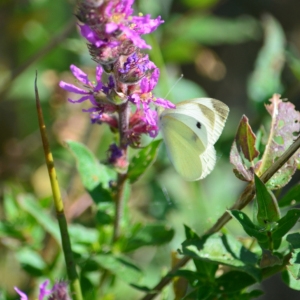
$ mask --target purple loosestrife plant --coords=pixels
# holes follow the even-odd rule
[[[84,111],[90,113],[92,123],[106,123],[113,129],[119,131],[121,137],[119,147],[125,150],[128,146],[139,147],[141,135],[146,134],[153,138],[158,135],[158,116],[154,106],[160,106],[166,108],[175,108],[174,104],[165,99],[155,97],[152,92],[158,82],[160,71],[150,59],[147,54],[141,52],[140,49],[151,48],[142,38],[143,34],[151,33],[163,22],[160,17],[151,20],[150,15],[142,16],[134,16],[132,6],[134,1],[108,0],[104,1],[85,1],[78,5],[77,14],[81,34],[88,42],[88,48],[92,58],[97,63],[96,72],[96,82],[90,81],[85,73],[75,66],[71,65],[71,70],[74,76],[83,87],[81,88],[71,84],[61,81],[59,86],[67,91],[80,95],[78,100],[67,99],[74,104],[89,100],[92,106]],[[109,162],[115,162],[116,145],[107,152],[113,155],[109,158]],[[103,82],[102,77],[103,69],[108,75],[108,83]],[[118,157],[123,160],[122,165],[124,164],[124,156]],[[120,109],[122,105],[126,106],[125,110]]]

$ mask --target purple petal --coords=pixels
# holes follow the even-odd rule
[[[70,68],[74,76],[81,82],[87,85],[90,85],[90,80],[89,82],[88,77],[86,73],[85,73],[80,69],[74,65],[71,65]]]
[[[96,79],[98,83],[101,82],[101,81],[103,70],[101,66],[102,65],[97,65],[96,70]]]
[[[111,17],[113,13],[112,11],[113,7],[113,1],[109,1],[107,5],[104,12],[104,15],[108,17]]]
[[[21,296],[20,300],[28,300],[28,299],[27,295],[20,290],[16,287],[14,287],[14,289],[19,295],[20,296]]]
[[[133,9],[131,8],[134,2],[134,0],[123,0],[122,6],[120,11],[118,12],[125,14],[127,18],[129,16],[133,13]]]
[[[48,286],[49,280],[47,280],[41,284],[40,287],[40,291],[39,300],[43,300],[45,296],[49,295],[50,293],[51,295],[52,290],[47,290],[46,288],[47,284]]]
[[[171,109],[175,109],[176,107],[176,105],[169,101],[165,99],[161,98],[155,98],[153,103],[156,105],[161,106],[165,108]]]
[[[59,84],[59,86],[65,90],[78,94],[87,94],[88,92],[84,90],[79,88],[72,84],[69,84],[63,81],[60,81]]]
[[[107,23],[105,27],[105,32],[109,34],[113,32],[118,29],[119,26],[115,23]]]
[[[98,112],[99,110],[100,109],[96,107],[92,107],[88,109],[82,109],[83,112]]]
[[[136,16],[132,17],[132,22],[137,25],[136,26],[135,31],[140,34],[148,34],[152,32],[157,29],[157,27],[164,22],[159,15],[156,19],[151,19],[151,17],[150,15],[146,15],[144,16]]]
[[[89,99],[90,101],[92,97],[93,99],[93,96],[91,95],[86,95],[88,96],[84,96],[77,100],[73,100],[69,98],[68,99],[69,102],[74,103],[81,103]]]
[[[122,25],[120,25],[120,29],[126,34],[127,38],[131,40],[134,44],[136,46],[140,48],[145,49],[146,48],[151,49],[151,46],[147,45],[145,41],[139,36],[139,34],[127,27]]]
[[[95,32],[87,25],[79,25],[80,29],[81,35],[85,38],[91,43],[97,45],[95,46],[99,47],[102,45],[98,45],[99,41],[99,39]]]
[[[145,119],[147,123],[151,125],[155,125],[156,127],[157,123],[157,112],[150,109],[147,103],[144,102],[142,103],[145,115]]]

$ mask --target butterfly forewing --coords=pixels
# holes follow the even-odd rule
[[[213,111],[214,115],[214,116],[213,136],[211,138],[211,144],[215,144],[222,132],[229,112],[229,109],[227,105],[220,101],[215,99],[209,98],[196,98],[194,99],[188,100],[194,102],[192,103],[197,103],[205,106],[212,111]],[[209,115],[206,116],[209,118]]]

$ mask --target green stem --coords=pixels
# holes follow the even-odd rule
[[[35,83],[35,87],[36,105],[41,136],[43,145],[44,153],[51,185],[57,218],[60,231],[62,245],[66,266],[68,278],[70,281],[70,286],[72,294],[72,298],[75,300],[83,300],[79,279],[76,271],[76,267],[72,252],[70,239],[68,231],[68,228],[64,211],[64,207],[62,199],[54,165],[54,162],[49,143],[47,135],[46,128],[44,120],[38,92],[37,83],[37,74],[36,72]]]
[[[120,234],[120,225],[122,217],[123,211],[123,203],[125,184],[127,177],[127,171],[125,174],[119,172],[117,182],[117,188],[115,200],[115,216],[114,220],[113,243],[119,238]],[[128,160],[128,146],[127,135],[129,123],[129,105],[127,101],[119,106],[119,130],[120,140],[119,145],[123,152],[123,159]]]
[[[294,143],[284,152],[282,156],[277,159],[262,175],[260,178],[265,184],[289,159],[290,159],[300,147],[300,137],[298,137]],[[169,271],[151,291],[147,295],[142,298],[142,300],[150,300],[155,298],[159,294],[162,289],[172,281],[172,277],[169,276],[174,273],[179,269],[185,265],[192,258],[185,256]],[[229,210],[236,209],[241,210],[251,202],[255,195],[255,187],[253,181],[247,185],[245,189],[239,198],[235,203]],[[219,231],[231,218],[231,217],[227,211],[223,213],[223,214],[210,229],[205,232],[202,236],[215,233]],[[280,270],[283,269],[288,262],[288,260],[284,260],[285,264],[280,266]],[[265,276],[268,276],[267,271],[264,271]],[[270,276],[274,274],[273,272]]]

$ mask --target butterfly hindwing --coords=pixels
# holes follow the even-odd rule
[[[181,121],[171,116],[167,115],[161,121],[161,125],[162,133],[166,146],[169,157],[176,170],[184,179],[189,181],[196,180],[201,177],[202,171],[202,162],[199,157],[199,153],[204,153],[206,149],[205,145],[202,142],[192,129]]]

